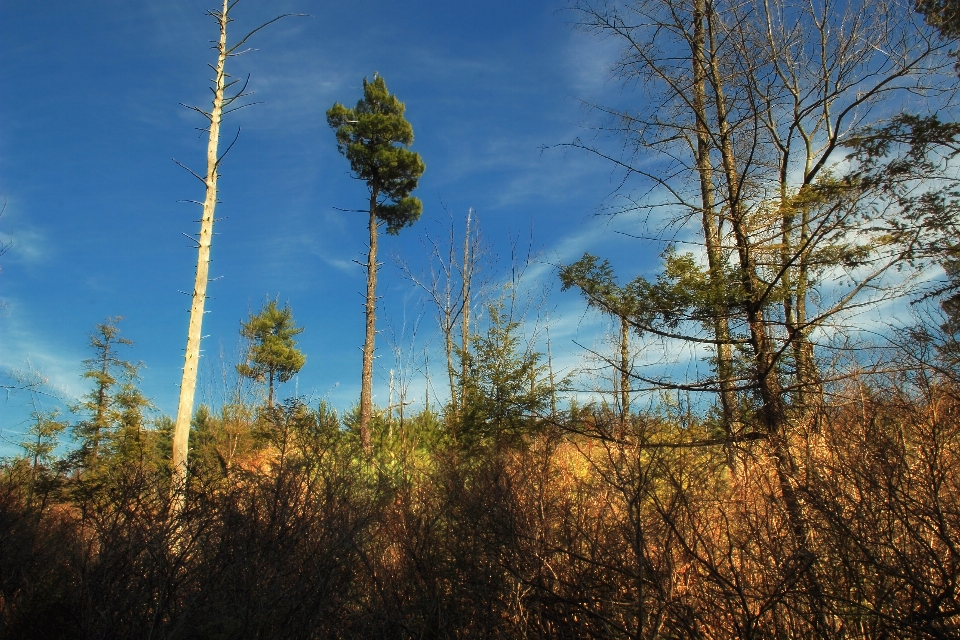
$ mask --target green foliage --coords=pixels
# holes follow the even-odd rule
[[[20,443],[31,463],[33,469],[43,466],[49,466],[55,459],[54,453],[59,443],[59,435],[69,426],[68,422],[56,419],[60,416],[60,411],[56,408],[49,411],[35,410],[31,415],[32,421],[24,439]]]
[[[370,426],[377,462],[381,469],[400,468],[417,459],[426,458],[443,448],[445,435],[443,422],[437,414],[428,410],[406,417],[401,421],[397,415],[390,419],[385,410],[374,407]],[[360,407],[356,405],[344,413],[342,421],[345,428],[341,433],[352,442],[360,443]]]
[[[860,129],[846,141],[845,146],[853,151],[850,158],[856,160],[860,167],[856,175],[863,179],[892,178],[897,176],[916,175],[917,170],[933,171],[934,167],[929,163],[937,158],[937,151],[946,151],[949,158],[957,153],[960,142],[960,122],[942,122],[937,115],[921,116],[902,112],[883,124]],[[881,167],[885,170],[882,174],[875,171]]]
[[[105,453],[109,453],[109,440],[117,435],[117,431],[139,430],[143,419],[143,410],[149,407],[149,403],[136,388],[140,366],[121,359],[116,352],[119,345],[131,346],[133,342],[121,336],[117,325],[122,318],[116,317],[96,326],[96,332],[90,335],[90,346],[96,355],[83,361],[85,369],[84,378],[93,381],[93,387],[72,410],[77,413],[86,414],[87,418],[74,425],[73,434],[80,444],[80,448],[74,455],[75,463],[86,470],[98,466]]]
[[[192,474],[204,477],[209,477],[212,471],[218,469],[216,445],[218,426],[210,411],[209,407],[202,403],[196,409],[191,425],[190,441],[192,445],[191,458]]]
[[[434,452],[439,448],[443,435],[443,423],[439,415],[428,409],[426,409],[413,416],[405,419],[403,423],[399,423],[395,429],[402,446],[408,450],[416,452],[420,455],[427,456]]]
[[[256,428],[257,443],[268,456],[273,474],[298,471],[313,474],[319,472],[330,462],[336,459],[358,465],[369,458],[362,452],[357,424],[359,417],[357,410],[344,417],[344,422],[351,422],[354,428],[346,430],[341,428],[341,421],[336,411],[325,401],[321,401],[314,409],[298,398],[287,398],[269,411],[261,411]],[[376,427],[381,423],[375,421]]]
[[[663,268],[655,283],[649,283],[641,278],[635,279],[631,285],[646,311],[647,317],[659,316],[663,325],[672,330],[676,329],[683,321],[695,321],[709,327],[713,320],[717,303],[705,269],[698,264],[691,253],[678,254],[673,247],[669,247],[662,256]],[[727,306],[732,306],[734,299],[731,289],[727,289],[723,294],[725,298],[722,302]]]
[[[896,206],[896,217],[888,221],[890,241],[905,245],[907,259],[942,258],[960,238],[959,218],[960,198],[953,161],[960,152],[960,123],[942,122],[935,116],[918,116],[910,114],[900,114],[881,126],[863,128],[845,145],[852,151],[848,159],[853,161],[853,169],[844,179],[848,182],[855,183],[887,199]]]
[[[397,479],[409,477],[409,473],[420,466],[429,465],[430,457],[444,448],[445,438],[444,425],[438,415],[430,411],[423,411],[411,416],[404,416],[403,421],[397,417],[390,418],[381,415],[374,423],[375,429],[372,434],[377,444],[376,450],[378,464],[385,472],[390,473]]]
[[[228,404],[215,411],[202,404],[198,407],[192,423],[191,440],[194,444],[191,460],[192,473],[206,482],[216,484],[237,474],[254,473],[265,463],[275,471],[293,464],[302,465],[317,465],[330,450],[339,446],[342,436],[338,414],[324,401],[314,410],[299,399],[288,398],[270,407],[257,407],[236,403]]]
[[[192,421],[190,438],[192,443],[191,464],[194,473],[208,479],[229,477],[237,466],[239,462],[258,449],[255,425],[257,421],[255,408],[243,403],[235,402],[223,405],[218,411],[214,411],[204,404],[199,405]]]
[[[117,421],[107,440],[108,453],[112,461],[117,464],[140,463],[156,463],[156,448],[154,444],[157,435],[151,432],[145,413],[154,408],[150,400],[146,398],[135,384],[137,378],[129,378],[121,386],[114,399],[117,412]]]
[[[457,355],[464,367],[459,382],[464,394],[463,407],[455,434],[456,445],[467,448],[487,440],[499,441],[515,439],[525,433],[536,430],[547,407],[553,390],[544,375],[546,367],[540,363],[543,355],[521,344],[521,336],[517,333],[521,323],[514,319],[502,300],[489,305],[487,310],[489,323],[486,333],[474,335],[471,341],[472,351],[466,353],[458,348]]]
[[[342,422],[347,433],[359,439],[361,437],[360,428],[361,410],[359,404],[352,406],[342,414]],[[385,411],[376,406],[372,407],[372,416],[370,424],[371,436],[374,434],[385,434],[388,430],[388,423],[385,417]]]
[[[739,304],[740,295],[737,287],[728,285],[722,293],[715,294],[705,269],[698,264],[691,253],[678,254],[672,246],[662,254],[663,268],[654,282],[640,276],[625,285],[619,286],[609,262],[587,253],[579,261],[562,267],[559,273],[563,290],[578,288],[589,305],[611,315],[626,317],[638,334],[648,331],[663,333],[676,330],[682,322],[693,321],[709,325],[713,320],[718,296],[722,297],[721,303],[728,308]]]
[[[375,202],[375,217],[387,224],[387,233],[394,234],[417,221],[422,213],[422,202],[409,194],[416,188],[425,166],[418,153],[405,149],[413,143],[413,128],[404,117],[405,105],[389,92],[382,77],[376,74],[372,82],[363,81],[364,97],[353,110],[337,103],[326,112],[328,124],[335,130],[339,150],[349,161],[356,178],[367,183]]]
[[[277,300],[268,300],[258,314],[252,315],[249,320],[241,325],[241,335],[249,341],[245,362],[237,365],[237,371],[240,375],[260,383],[268,383],[268,407],[273,405],[274,383],[284,383],[291,379],[305,365],[305,356],[297,349],[294,337],[300,334],[304,329],[295,325],[289,304],[278,310]]]
[[[321,400],[315,410],[309,411],[304,403],[299,403],[296,413],[301,417],[294,422],[296,441],[296,448],[301,458],[305,459],[320,460],[342,436],[340,419],[336,410],[332,408],[326,400]]]
[[[915,0],[915,10],[923,15],[927,24],[937,29],[945,39],[955,39],[960,37],[960,4],[955,0]]]
[[[618,285],[610,263],[606,260],[601,261],[596,257],[586,252],[581,259],[575,263],[561,267],[559,274],[563,290],[574,288],[579,289],[589,305],[611,315],[631,317],[636,315],[640,308],[640,303],[636,296],[638,292],[630,285],[623,287]]]
[[[52,490],[60,484],[59,476],[63,470],[63,463],[55,454],[59,441],[59,436],[69,425],[68,421],[58,420],[61,413],[55,408],[48,411],[37,409],[32,413],[30,426],[20,444],[26,454],[26,461],[30,466],[30,494],[47,496]]]
[[[153,453],[152,458],[157,461],[157,465],[165,465],[171,462],[173,437],[175,422],[171,417],[165,414],[161,414],[154,417],[151,422],[150,429],[153,435],[152,439]]]
[[[315,440],[317,435],[323,435],[316,420],[316,416],[305,403],[295,398],[288,398],[277,406],[270,408],[261,414],[258,435],[277,455],[277,472],[282,472],[291,453],[296,454],[298,441],[305,437]]]

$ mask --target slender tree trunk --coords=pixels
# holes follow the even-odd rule
[[[767,429],[771,433],[780,429],[785,421],[785,409],[778,375],[777,358],[767,332],[764,311],[766,302],[763,298],[764,289],[759,278],[754,250],[741,200],[742,180],[737,168],[724,91],[724,83],[719,66],[713,15],[707,14],[706,21],[710,52],[708,68],[715,101],[716,128],[730,221],[738,254],[740,278],[746,297],[744,303],[756,367],[755,376],[763,404],[762,412]]]
[[[712,163],[710,157],[711,142],[709,133],[706,100],[706,67],[704,59],[706,6],[706,0],[694,0],[694,32],[691,44],[694,85],[693,90],[693,108],[695,113],[697,138],[696,161],[701,190],[702,219],[711,289],[714,300],[713,323],[714,334],[717,342],[717,371],[724,428],[728,437],[734,434],[736,419],[736,399],[733,380],[733,361],[730,340],[727,306],[722,302],[725,292],[719,221],[716,213]]]
[[[268,395],[267,402],[268,410],[272,413],[274,406],[274,378],[275,374],[273,370],[269,371],[268,384]]]
[[[804,206],[800,214],[799,237],[794,245],[796,216],[788,202],[786,176],[783,174],[781,191],[782,213],[781,256],[783,289],[787,292],[783,304],[786,335],[793,354],[795,370],[794,376],[796,408],[805,413],[818,406],[821,394],[820,387],[820,376],[814,360],[813,346],[809,339],[806,324],[806,303],[809,263],[809,252],[805,247],[809,240],[810,214],[808,207]],[[787,263],[796,258],[796,266]]]
[[[464,356],[461,360],[461,384],[465,384],[467,377],[467,364],[466,357],[468,353],[470,338],[471,291],[473,270],[473,259],[471,255],[470,239],[472,208],[470,208],[467,215],[465,229],[463,258],[461,278],[462,283],[461,348]],[[464,390],[460,389],[461,401],[461,411],[465,406],[465,397]]]
[[[814,358],[814,349],[809,337],[809,330],[806,326],[806,298],[809,279],[809,264],[810,250],[805,248],[801,251],[797,271],[795,319],[796,326],[792,336],[794,355],[796,362],[796,378],[799,389],[798,396],[801,409],[807,412],[816,411],[822,400],[822,380]],[[801,226],[799,243],[801,247],[805,247],[809,240],[810,215],[808,209],[804,209],[801,218]]]
[[[551,417],[555,422],[557,416],[556,397],[556,390],[554,373],[552,359],[552,353],[551,342],[549,334],[549,325],[547,328],[547,350],[550,391]]]
[[[95,419],[95,432],[92,439],[93,445],[90,457],[94,465],[98,461],[99,455],[99,446],[103,431],[107,428],[106,419],[106,415],[108,399],[106,386],[104,382],[108,374],[110,345],[108,341],[104,348],[101,370],[101,379],[98,384],[97,397],[97,405]]]
[[[741,200],[741,177],[737,169],[724,92],[724,83],[719,66],[713,16],[709,13],[706,17],[710,51],[709,66],[710,81],[715,101],[716,128],[730,221],[739,261],[739,276],[746,298],[743,302],[750,335],[750,342],[754,352],[755,381],[762,403],[760,415],[763,426],[769,437],[775,438],[779,443],[786,426],[786,412],[778,373],[777,358],[766,325],[764,311],[766,300],[762,299],[764,289],[759,278],[754,250]],[[788,462],[778,458],[780,465]]]
[[[447,363],[447,369],[450,392],[450,406],[455,414],[459,411],[460,404],[454,360],[454,335],[456,320],[453,299],[453,276],[456,258],[455,253],[455,223],[451,218],[449,240],[449,251],[444,273],[442,319]]]
[[[224,0],[222,10],[217,16],[220,29],[217,64],[215,70],[213,108],[211,112],[207,153],[207,173],[205,179],[206,191],[201,222],[196,275],[191,307],[187,341],[177,416],[174,429],[173,446],[173,491],[179,496],[178,505],[182,505],[187,472],[188,438],[193,408],[200,352],[201,333],[209,271],[210,253],[217,196],[218,143],[222,116],[226,75],[224,71],[227,49],[228,0]]]
[[[783,303],[784,325],[788,342],[793,346],[796,373],[795,377],[798,384],[797,398],[803,405],[802,392],[802,376],[797,337],[798,325],[797,321],[799,298],[795,299],[794,294],[800,295],[799,291],[794,290],[794,274],[795,266],[790,264],[793,258],[794,246],[793,240],[795,231],[794,227],[796,217],[794,209],[789,200],[789,187],[786,174],[788,168],[785,161],[781,166],[780,187],[780,199],[781,235],[780,262],[782,287],[785,292]],[[796,284],[798,288],[802,286],[798,279]]]
[[[707,15],[711,53],[710,74],[716,102],[717,129],[732,229],[739,256],[741,283],[745,291],[745,310],[754,356],[755,380],[761,400],[760,421],[768,437],[777,473],[781,496],[792,530],[798,558],[802,561],[811,599],[811,608],[818,637],[826,637],[825,604],[816,570],[816,555],[812,550],[809,527],[803,505],[794,486],[796,463],[789,445],[787,414],[779,373],[779,361],[773,341],[768,333],[765,312],[767,301],[764,297],[765,288],[759,276],[755,253],[741,199],[742,178],[737,168],[718,59],[712,17]]]
[[[451,311],[449,306],[443,310],[444,321],[444,325],[443,329],[448,378],[448,382],[450,391],[450,403],[453,410],[457,411],[459,407],[459,400],[458,387],[456,383],[456,372],[454,364],[454,345],[453,326],[451,326]],[[449,305],[449,295],[447,301]]]
[[[367,286],[365,310],[366,320],[366,330],[363,351],[363,363],[361,385],[360,414],[360,432],[362,445],[366,453],[371,453],[371,443],[370,424],[372,416],[372,387],[375,344],[377,256],[378,222],[376,212],[378,190],[375,186],[371,193],[370,202],[369,237],[369,247],[367,265]]]
[[[630,410],[630,388],[631,384],[630,380],[629,359],[629,331],[630,325],[626,315],[619,316],[620,324],[620,338],[619,342],[620,354],[620,383],[621,405],[621,421],[625,423],[628,418]]]
[[[388,430],[387,434],[388,440],[392,437],[393,411],[394,407],[393,396],[394,398],[394,369],[389,369],[389,376],[388,398],[387,415],[387,424]]]

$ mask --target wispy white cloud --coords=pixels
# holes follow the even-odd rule
[[[302,262],[307,256],[317,258],[324,264],[344,274],[362,276],[361,272],[354,260],[354,247],[347,239],[351,237],[352,230],[348,226],[343,213],[336,211],[328,211],[320,214],[320,221],[312,223],[313,232],[303,232],[304,226],[297,221],[282,226],[270,237],[262,241],[264,257],[268,259],[273,276],[286,277],[293,269],[303,273],[310,269]]]
[[[69,403],[80,397],[84,392],[79,364],[86,355],[76,351],[73,347],[65,347],[48,336],[41,334],[31,327],[29,320],[24,317],[24,308],[15,300],[7,300],[8,313],[0,319],[0,331],[2,331],[4,348],[0,352],[0,369],[7,378],[15,376],[20,372],[32,372],[46,381],[44,387],[50,393]]]
[[[618,83],[611,79],[614,66],[621,54],[621,46],[614,38],[599,39],[589,34],[573,31],[569,36],[564,53],[564,64],[570,87],[577,92],[577,97],[584,99],[596,99],[601,94],[617,87]]]
[[[0,231],[0,244],[7,249],[1,260],[31,265],[44,262],[52,253],[52,249],[49,239],[44,232],[27,221],[25,213],[18,205],[17,200],[0,199],[0,205],[3,209],[0,225],[4,230]]]

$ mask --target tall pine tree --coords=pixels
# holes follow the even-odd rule
[[[370,422],[372,415],[372,386],[375,339],[377,256],[378,228],[385,223],[388,234],[397,234],[399,230],[417,221],[422,213],[422,202],[411,195],[426,167],[418,153],[406,149],[413,143],[413,128],[404,116],[405,105],[389,92],[383,78],[375,74],[372,82],[363,81],[364,96],[352,110],[337,102],[327,113],[328,124],[335,130],[339,151],[349,160],[355,178],[366,182],[369,192],[369,247],[367,263],[366,322],[360,402],[360,431],[364,450],[370,451]]]

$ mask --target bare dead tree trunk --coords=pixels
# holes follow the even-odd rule
[[[209,115],[209,135],[207,151],[207,173],[204,180],[206,189],[198,247],[198,259],[191,307],[187,342],[173,442],[173,489],[179,497],[178,506],[182,506],[183,494],[187,473],[188,437],[193,408],[199,361],[202,324],[209,271],[210,253],[217,196],[218,164],[218,147],[226,84],[225,61],[228,55],[227,32],[229,4],[224,0],[221,11],[213,14],[219,23],[220,33],[217,45],[218,56],[215,70],[213,108]]]
[[[447,378],[450,395],[450,410],[458,414],[463,408],[463,394],[462,383],[467,374],[467,360],[462,358],[459,370],[455,362],[458,352],[467,356],[470,346],[470,326],[472,310],[472,299],[479,287],[475,283],[478,261],[483,252],[478,253],[478,235],[472,208],[467,213],[462,253],[456,243],[456,223],[451,219],[447,245],[427,237],[431,253],[431,265],[429,278],[413,273],[408,264],[399,264],[409,279],[427,294],[437,310],[437,321],[443,337]],[[459,326],[459,341],[456,335]]]
[[[454,364],[454,329],[456,322],[456,310],[453,301],[453,273],[455,261],[455,224],[451,219],[449,241],[449,253],[445,270],[442,297],[442,304],[440,304],[441,322],[441,329],[444,335],[448,380],[450,392],[450,404],[454,411],[459,411],[460,403],[456,378],[456,370]],[[436,282],[433,286],[434,300],[439,299]]]
[[[450,393],[450,402],[452,407],[456,410],[459,406],[458,388],[456,382],[456,370],[454,364],[454,338],[451,320],[451,308],[448,306],[441,310],[442,316],[442,320],[447,369],[448,382]],[[448,283],[447,298],[449,304],[450,297]]]
[[[195,106],[190,108],[204,116],[208,121],[207,171],[204,179],[190,172],[204,182],[205,192],[198,243],[198,259],[190,312],[187,341],[177,414],[174,428],[172,486],[175,509],[183,506],[183,491],[186,484],[189,429],[192,416],[200,353],[201,332],[209,273],[210,254],[217,197],[218,167],[229,149],[218,156],[220,128],[225,109],[245,95],[246,83],[234,95],[226,96],[226,91],[238,81],[228,81],[229,76],[225,71],[225,60],[231,56],[253,35],[268,25],[292,14],[283,14],[262,24],[231,46],[227,46],[227,26],[230,22],[229,11],[240,0],[223,0],[222,9],[207,12],[217,21],[220,32],[216,47],[218,52],[216,67],[211,66],[215,73],[212,90],[214,94],[212,108],[209,113]]]
[[[462,352],[464,356],[461,360],[461,385],[465,384],[467,377],[467,361],[466,356],[469,352],[470,330],[471,293],[474,262],[471,251],[470,240],[470,230],[472,214],[472,208],[470,208],[467,215],[465,228],[463,257],[461,278],[462,286],[461,343]],[[459,409],[463,410],[465,406],[465,393],[461,387],[460,391],[461,405]]]
[[[549,334],[549,324],[546,329],[547,337],[547,349],[548,367],[550,390],[551,418],[555,421],[557,416],[556,397],[556,385],[553,366],[551,342]]]

